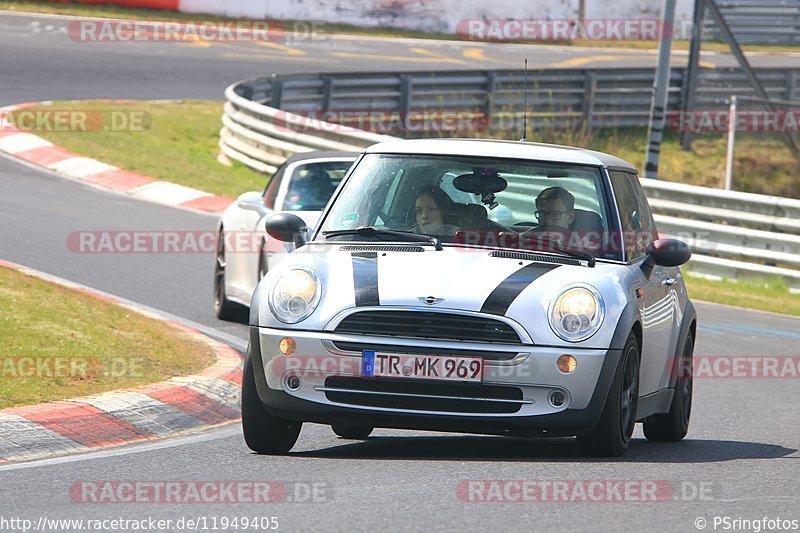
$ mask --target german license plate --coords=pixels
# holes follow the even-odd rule
[[[379,353],[374,351],[363,351],[361,375],[367,377],[405,378],[410,379],[438,380],[481,383],[483,373],[483,359],[478,357]]]

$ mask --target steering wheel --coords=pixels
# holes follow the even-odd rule
[[[404,226],[403,222],[400,218],[391,216],[384,212],[383,210],[377,209],[375,212],[384,222],[387,225],[396,226],[400,227]]]

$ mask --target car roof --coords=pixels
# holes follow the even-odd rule
[[[351,158],[354,160],[360,155],[358,152],[338,151],[313,151],[309,152],[304,152],[293,155],[286,160],[284,164],[289,164],[301,161],[319,159],[346,158]]]
[[[367,148],[364,153],[407,154],[446,155],[462,154],[471,156],[508,158],[599,166],[614,170],[636,173],[637,169],[629,163],[617,157],[600,152],[574,147],[522,141],[469,139],[414,139],[378,143]]]

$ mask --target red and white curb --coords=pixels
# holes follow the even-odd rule
[[[84,286],[16,264],[0,260],[0,265],[115,303],[129,310],[163,322],[189,336],[210,346],[216,355],[216,362],[197,375],[173,378],[167,381],[126,390],[118,390],[79,398],[0,410],[0,464],[19,461],[46,458],[123,444],[175,436],[227,423],[240,417],[240,401],[242,357],[236,350],[185,325],[165,318],[139,306],[94,291]]]
[[[35,106],[51,105],[53,102],[31,102],[0,108],[0,152],[4,153],[67,178],[87,183],[93,186],[111,191],[149,202],[204,212],[221,213],[233,200],[227,197],[212,194],[200,190],[153,178],[118,168],[96,160],[73,153],[36,135],[22,131],[3,119],[8,114]]]

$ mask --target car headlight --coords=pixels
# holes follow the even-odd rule
[[[292,324],[300,322],[312,314],[319,302],[321,291],[321,285],[318,275],[312,269],[305,267],[294,267],[282,275],[273,285],[269,300],[270,309],[274,316],[283,323]]]
[[[551,328],[561,339],[570,342],[580,342],[589,338],[598,331],[603,321],[605,312],[603,299],[597,290],[593,286],[583,285],[572,285],[564,289],[555,296],[551,302],[548,315]]]

